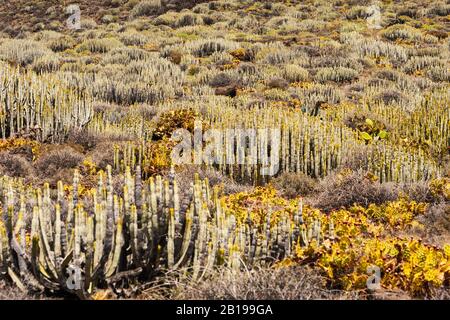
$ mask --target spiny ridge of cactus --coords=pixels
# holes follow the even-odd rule
[[[310,234],[306,234],[302,216],[302,205],[293,220],[286,215],[275,225],[270,225],[270,216],[263,230],[259,231],[250,216],[239,224],[235,217],[221,206],[217,188],[210,192],[208,182],[195,177],[192,187],[192,200],[186,212],[180,212],[180,207],[177,182],[173,174],[168,180],[158,176],[142,181],[140,166],[135,169],[136,174],[132,175],[129,166],[122,178],[122,190],[115,190],[112,181],[112,169],[109,165],[106,172],[99,172],[97,187],[87,191],[80,188],[80,174],[75,170],[72,187],[66,187],[59,181],[56,190],[51,190],[47,183],[42,188],[26,187],[17,180],[6,177],[0,178],[0,193],[4,199],[0,227],[0,275],[10,278],[20,289],[33,291],[47,289],[72,293],[84,299],[89,298],[97,288],[116,285],[123,277],[131,272],[148,281],[155,274],[171,270],[186,270],[192,273],[192,280],[197,281],[217,265],[226,265],[234,269],[269,263],[289,256],[296,245],[309,243],[313,238],[319,241],[323,238],[319,222],[313,220]]]
[[[0,138],[5,138],[21,136],[43,141],[62,142],[72,130],[80,130],[88,124],[93,115],[92,99],[84,91],[69,89],[54,75],[39,76],[31,71],[22,71],[18,68],[14,68],[0,62],[0,117]]]

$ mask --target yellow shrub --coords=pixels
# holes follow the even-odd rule
[[[172,110],[162,114],[156,124],[154,133],[153,134],[153,140],[160,140],[164,138],[169,138],[174,131],[178,129],[185,129],[191,132],[193,132],[196,119],[198,117],[197,113],[192,110],[188,109],[179,109],[175,110]]]
[[[243,222],[247,217],[249,213],[255,224],[262,227],[265,223],[268,212],[271,211],[271,224],[276,223],[282,214],[288,214],[291,218],[297,209],[297,201],[293,200],[289,201],[278,196],[276,189],[270,185],[265,187],[258,187],[251,191],[238,193],[223,197],[221,202],[226,211],[234,215],[238,222]]]
[[[430,293],[430,288],[442,286],[450,277],[450,246],[441,249],[421,243],[419,240],[402,239],[390,236],[393,229],[408,228],[419,222],[414,218],[425,213],[426,204],[403,198],[380,205],[371,205],[367,208],[355,206],[348,210],[343,209],[326,214],[303,205],[303,219],[307,226],[316,219],[320,220],[321,241],[313,240],[305,246],[296,245],[295,250],[295,258],[280,262],[275,266],[291,265],[292,263],[312,265],[321,270],[328,279],[331,287],[348,290],[366,288],[369,275],[367,271],[369,266],[378,266],[381,272],[381,284],[384,288],[405,290],[416,296],[424,296]],[[228,214],[234,214],[238,223],[244,221],[249,213],[256,225],[264,226],[268,212],[271,212],[271,225],[287,214],[292,218],[298,209],[298,201],[280,198],[272,185],[264,187],[258,187],[250,191],[230,195],[221,198],[222,204]],[[342,171],[340,176],[345,177],[347,171]]]
[[[87,157],[89,158],[84,159],[82,163],[82,171],[88,174],[89,175],[94,175],[97,173],[97,169],[96,164],[92,159],[93,158]]]
[[[34,140],[32,140],[21,138],[11,138],[9,139],[3,139],[5,140],[0,139],[0,152],[5,151],[9,151],[16,150],[22,148],[30,148],[33,155],[33,160],[36,158],[39,153],[40,149],[40,143]]]
[[[162,140],[150,143],[146,157],[146,161],[144,162],[143,171],[148,175],[153,175],[161,173],[161,171],[169,168],[172,164],[171,155],[172,150],[175,145],[175,142],[165,137]]]
[[[379,206],[372,204],[366,209],[359,207],[355,207],[350,210],[364,214],[368,217],[374,220],[379,222],[388,223],[390,227],[399,228],[403,228],[412,223],[413,219],[417,216],[425,213],[426,207],[426,203],[418,203],[414,201],[409,201],[405,199],[400,199],[400,200],[389,202]]]
[[[429,185],[432,195],[437,198],[442,197],[446,200],[450,200],[450,179],[448,178],[441,178],[439,179],[435,179],[431,181]]]
[[[326,275],[332,287],[346,290],[357,289],[365,289],[369,275],[366,269],[370,266],[376,266],[380,268],[381,274],[381,286],[390,289],[401,289],[407,291],[416,296],[425,296],[432,287],[439,287],[449,280],[450,274],[450,259],[449,254],[440,249],[425,245],[418,240],[407,240],[396,238],[381,239],[377,238],[351,237],[343,237],[329,246],[317,246],[316,242],[305,248],[298,247],[296,251],[299,263],[312,263]]]
[[[79,185],[78,183],[78,194],[80,197],[91,196],[96,192],[96,189],[94,188],[90,188],[80,183]],[[73,194],[73,185],[65,185],[63,187],[65,195],[66,194]]]

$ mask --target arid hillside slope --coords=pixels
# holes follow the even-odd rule
[[[0,2],[0,31],[11,36],[19,36],[25,32],[44,30],[48,30],[63,31],[65,22],[69,15],[66,11],[67,7],[72,4],[79,5],[82,15],[82,19],[92,21],[99,23],[106,21],[124,21],[130,19],[133,7],[140,1],[116,0],[69,0],[65,1],[57,0],[34,1],[20,0],[5,0]],[[161,6],[155,15],[161,14],[169,10],[179,11],[185,9],[189,9],[202,2],[208,2],[208,0],[166,0],[161,2]]]

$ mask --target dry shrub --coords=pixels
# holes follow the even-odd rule
[[[338,169],[349,169],[354,171],[361,170],[369,170],[369,156],[373,153],[370,145],[365,146],[359,146],[348,155],[344,156],[341,164]],[[348,121],[345,125],[349,125]]]
[[[92,133],[87,131],[88,130],[80,130],[78,131],[74,131],[70,132],[68,136],[67,143],[72,144],[78,145],[82,146],[84,150],[93,150],[99,141],[99,137]]]
[[[241,87],[236,84],[232,84],[228,86],[220,87],[216,88],[214,92],[216,94],[214,95],[218,95],[227,96],[233,98],[237,96],[237,93],[240,88]]]
[[[51,185],[55,184],[59,180],[70,181],[72,176],[72,171],[70,170],[78,166],[83,160],[83,155],[79,152],[71,147],[67,146],[57,146],[56,148],[48,152],[43,154],[36,162],[35,166],[39,173],[41,177],[48,179]]]
[[[315,189],[317,185],[317,181],[305,174],[301,173],[284,173],[272,181],[274,185],[281,193],[284,197],[291,198],[302,197],[310,195]]]
[[[443,171],[443,176],[446,177],[450,178],[450,156],[448,155],[444,158]]]
[[[31,175],[33,171],[33,169],[29,161],[24,157],[20,155],[16,154],[12,154],[8,152],[0,152],[0,174],[6,175],[14,177],[27,177]]]
[[[161,0],[146,0],[140,2],[135,6],[131,12],[131,17],[135,18],[137,17],[150,15],[156,13],[160,9],[162,5]]]
[[[213,76],[209,83],[210,86],[213,87],[220,87],[227,86],[231,85],[235,81],[233,77],[226,73],[222,72]]]
[[[254,49],[250,48],[240,48],[238,49],[229,51],[230,55],[239,60],[243,62],[250,62],[254,60],[255,58],[256,51]]]
[[[406,184],[401,185],[400,187],[402,192],[410,199],[417,202],[434,202],[436,199],[433,195],[430,189],[429,184],[427,181],[423,181],[419,182]]]
[[[60,300],[63,298],[55,294],[49,295],[45,295],[42,293],[37,293],[33,294],[29,293],[25,293],[16,287],[11,285],[12,283],[0,280],[0,300],[7,300],[11,301],[14,300]]]
[[[269,88],[274,89],[280,89],[284,90],[288,88],[289,84],[285,79],[279,78],[271,78],[273,79],[268,80],[267,85]]]
[[[179,65],[181,63],[183,56],[183,54],[179,51],[175,50],[171,50],[168,54],[168,60],[175,64]]]
[[[169,286],[163,289],[151,288],[145,291],[141,298],[144,299],[171,299],[194,300],[303,300],[326,299],[348,299],[355,298],[355,294],[349,293],[335,292],[328,290],[324,287],[324,279],[308,267],[284,267],[282,268],[260,268],[249,271],[235,273],[228,269],[220,269],[210,275],[199,283],[194,282],[189,279],[181,279],[176,275],[171,277],[167,275],[164,279],[164,283]]]
[[[448,242],[450,233],[450,204],[443,202],[440,203],[429,205],[425,214],[418,217],[418,221],[423,224],[425,228],[419,232],[420,236],[426,241],[432,243],[442,244]]]
[[[401,103],[408,100],[408,99],[404,94],[397,90],[393,89],[385,89],[374,98],[378,101],[382,101],[385,105],[392,104],[396,104]]]
[[[431,300],[450,300],[450,287],[448,286],[446,287],[442,287],[437,289],[433,289],[431,290],[431,294],[429,298]]]
[[[237,183],[228,177],[223,175],[218,171],[211,168],[202,169],[201,167],[194,165],[188,165],[181,168],[177,168],[176,179],[179,186],[180,196],[182,204],[182,212],[186,209],[190,202],[192,184],[195,174],[198,174],[199,178],[202,179],[208,178],[211,189],[218,185],[222,194],[227,195],[247,191],[252,187]]]
[[[108,165],[109,165],[113,166],[114,162],[114,143],[109,141],[105,141],[97,144],[96,145],[94,149],[89,153],[89,155],[98,168],[105,170]]]
[[[314,206],[327,212],[338,209],[351,207],[355,204],[363,206],[367,206],[372,203],[379,204],[397,199],[398,193],[391,183],[385,183],[381,184],[373,178],[371,174],[361,170],[355,171],[347,170],[343,170],[329,175],[320,182],[318,187],[319,193],[314,198],[310,200]]]
[[[419,239],[427,244],[441,248],[449,243],[450,243],[450,204],[443,202],[438,203],[429,204],[424,214],[418,216],[415,220],[415,225],[409,229],[400,231],[400,236]],[[430,299],[438,299],[439,294],[438,290],[431,294]]]
[[[25,293],[20,290],[15,286],[11,286],[7,285],[4,281],[0,281],[0,300],[32,300],[36,299],[36,298]]]
[[[433,195],[430,189],[430,181],[417,181],[419,182],[398,184],[390,183],[383,183],[381,187],[390,191],[391,197],[403,195],[416,202],[422,202],[431,203],[440,201],[439,197]],[[362,146],[353,151],[352,154],[344,158],[339,170],[351,170],[357,172],[365,172],[370,169],[368,160],[371,153],[371,146]]]

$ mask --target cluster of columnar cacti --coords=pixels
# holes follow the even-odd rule
[[[358,75],[358,71],[350,68],[342,67],[327,67],[323,68],[320,68],[315,75],[315,80],[322,82],[326,82],[330,81],[337,82],[349,82],[355,79]]]
[[[81,88],[90,93],[94,97],[103,101],[113,102],[124,105],[130,105],[136,103],[155,103],[183,95],[183,86],[185,75],[177,65],[171,63],[167,60],[162,58],[157,54],[144,51],[134,50],[118,47],[106,55],[102,66],[94,73],[80,74],[82,73],[67,71],[58,75],[73,88]],[[74,65],[74,67],[83,69],[83,66]],[[161,79],[165,79],[171,82],[162,82]]]
[[[0,180],[0,193],[2,197],[2,218],[0,222],[0,266],[1,276],[8,277],[23,290],[41,290],[45,288],[56,291],[65,291],[76,294],[82,298],[89,298],[96,288],[115,283],[132,274],[147,279],[164,270],[185,270],[192,274],[193,279],[198,279],[215,266],[223,264],[235,269],[256,264],[266,264],[290,256],[296,245],[307,245],[313,239],[319,242],[329,233],[321,228],[319,219],[304,222],[301,202],[297,212],[293,217],[286,214],[278,218],[278,222],[272,225],[269,213],[265,225],[256,225],[249,216],[243,221],[238,221],[233,214],[222,208],[217,189],[210,190],[208,182],[195,178],[191,192],[187,199],[181,199],[177,183],[172,174],[167,180],[159,176],[142,181],[140,167],[136,167],[136,175],[132,175],[129,167],[124,172],[121,191],[114,189],[111,167],[107,167],[107,173],[99,172],[97,188],[87,190],[81,185],[79,173],[75,172],[72,186],[64,186],[60,181],[56,190],[51,190],[46,183],[42,189],[22,185],[20,181],[5,177]]]
[[[146,111],[144,105],[141,109],[139,106],[125,107],[109,106],[107,104],[105,110],[97,110],[97,111],[90,122],[87,127],[90,132],[97,135],[107,137],[118,137],[124,140],[137,139],[151,139],[153,129],[151,125],[151,121],[144,116]]]
[[[106,181],[102,174],[99,178],[98,194],[92,189],[93,206],[89,213],[85,208],[78,192],[71,192],[68,196],[62,182],[58,183],[57,190],[50,190],[48,183],[42,188],[27,188],[7,177],[2,178],[1,185],[3,208],[1,230],[1,263],[2,275],[8,275],[20,289],[34,291],[46,288],[50,290],[63,290],[76,294],[81,298],[87,298],[99,283],[106,281],[117,271],[124,243],[122,230],[124,218],[122,212],[117,211],[117,200],[111,188],[111,176],[109,171]],[[75,173],[73,183],[73,190],[80,190],[79,174]]]
[[[359,112],[360,114],[372,115],[380,119],[388,128],[390,144],[399,144],[408,147],[410,151],[418,149],[422,146],[428,148],[437,154],[445,154],[448,147],[450,132],[450,110],[448,106],[450,102],[450,96],[447,90],[437,90],[420,99],[417,103],[410,105],[410,109],[406,109],[401,106],[387,106],[381,102],[376,103],[369,100],[368,102],[362,105],[358,105],[350,103],[343,103],[339,105],[339,109],[325,110],[322,114],[327,120],[337,122],[345,122],[346,118],[352,114]]]
[[[405,62],[408,58],[407,50],[402,46],[379,40],[367,39],[357,32],[350,32],[341,34],[341,41],[350,45],[355,48],[358,54],[362,57],[370,57],[379,58],[384,57],[388,59],[393,62]]]
[[[90,39],[86,40],[77,47],[77,51],[81,52],[85,51],[89,51],[93,53],[105,53],[116,48],[123,46],[123,44],[118,40],[114,38],[102,38],[100,39],[96,38],[94,39]]]
[[[209,56],[216,52],[220,52],[232,50],[238,48],[238,44],[235,42],[223,39],[203,39],[195,41],[189,43],[185,46],[187,51],[191,52],[194,56],[203,57]]]
[[[0,60],[11,61],[23,67],[32,64],[36,60],[46,56],[52,52],[41,43],[37,41],[25,39],[9,39],[2,42],[2,45],[0,49]]]
[[[6,64],[0,63],[0,137],[4,139],[17,136],[30,136],[38,140],[44,141],[59,142],[63,140],[71,130],[78,130],[83,128],[90,120],[92,116],[92,102],[89,96],[81,91],[68,89],[54,76],[48,75],[41,77],[29,71],[23,72]]]
[[[204,122],[210,127],[218,130],[223,133],[219,138],[218,146],[222,153],[214,163],[203,161],[199,164],[192,156],[192,163],[216,167],[222,172],[238,179],[250,180],[256,183],[268,180],[271,175],[261,173],[264,162],[264,156],[269,159],[275,170],[273,174],[285,172],[300,172],[317,177],[323,177],[353,158],[359,151],[364,150],[366,154],[365,168],[380,177],[380,181],[411,182],[439,176],[442,169],[425,146],[429,146],[433,151],[442,154],[447,146],[449,112],[445,107],[448,96],[436,94],[425,100],[412,112],[403,111],[398,107],[398,113],[391,111],[382,104],[367,104],[360,110],[353,104],[341,104],[339,110],[323,110],[320,117],[292,110],[276,109],[267,104],[263,109],[255,108],[248,110],[243,114],[236,112],[240,106],[229,105],[218,110],[213,104],[200,107],[191,103],[193,110],[201,110],[205,116]],[[391,128],[388,139],[375,142],[367,147],[357,131],[351,129],[344,124],[346,117],[357,110],[373,113],[380,116]],[[115,168],[124,170],[126,166],[140,165],[145,168],[155,156],[150,153],[153,141],[138,143],[130,143],[116,147],[115,158]],[[228,159],[238,159],[242,151],[235,147],[237,138],[242,127],[248,132],[254,129],[256,144],[244,147],[245,161],[238,163]],[[264,129],[266,133],[273,129],[279,129],[279,136],[272,134],[266,142],[258,129]],[[271,149],[271,153],[263,154],[261,146],[264,141]],[[437,111],[434,115],[423,117],[430,107]],[[164,166],[172,164],[164,162]]]

